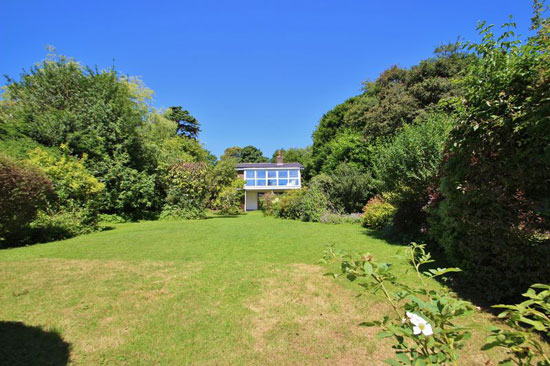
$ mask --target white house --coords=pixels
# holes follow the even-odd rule
[[[264,193],[271,192],[277,193],[289,190],[301,188],[301,171],[304,167],[299,163],[283,163],[283,159],[280,151],[277,157],[277,163],[239,163],[236,168],[239,175],[245,182],[244,186],[245,194],[244,211],[252,211],[258,209],[258,201]]]

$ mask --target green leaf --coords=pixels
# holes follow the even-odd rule
[[[381,322],[379,321],[371,321],[367,322],[363,322],[358,325],[361,326],[370,327],[375,326],[380,326],[381,324]]]
[[[377,334],[377,339],[380,340],[386,338],[392,337],[394,334],[392,332],[388,331],[382,331]]]

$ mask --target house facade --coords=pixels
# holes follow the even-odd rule
[[[253,211],[259,209],[259,200],[263,194],[270,192],[277,193],[295,189],[299,189],[302,187],[301,172],[303,166],[299,163],[283,163],[280,152],[277,158],[277,163],[244,163],[238,164],[236,168],[239,175],[244,181],[245,198],[244,207],[244,211]]]

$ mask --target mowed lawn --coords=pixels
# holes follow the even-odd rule
[[[266,218],[257,212],[236,217],[215,217],[199,221],[166,221],[119,224],[110,230],[63,241],[0,251],[0,342],[12,344],[11,355],[1,354],[0,363],[15,364],[34,358],[37,364],[61,364],[68,356],[70,364],[79,365],[376,365],[393,354],[389,344],[376,340],[377,329],[358,327],[360,321],[379,319],[387,309],[380,297],[370,295],[358,297],[359,287],[323,275],[327,268],[317,264],[326,245],[333,243],[340,247],[372,252],[378,260],[397,261],[394,255],[403,248],[369,236],[359,225],[330,225]],[[474,327],[474,336],[470,346],[463,353],[463,365],[483,365],[496,354],[479,351],[491,316],[478,312],[465,324]],[[414,280],[413,273],[405,274],[406,264],[398,262],[397,269]],[[22,325],[12,322],[21,322],[31,330],[26,333],[12,330]],[[62,340],[54,341],[56,331]]]

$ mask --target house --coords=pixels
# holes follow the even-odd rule
[[[250,211],[257,210],[259,198],[268,192],[278,193],[301,188],[301,171],[304,167],[299,163],[283,163],[283,158],[280,150],[277,157],[277,163],[238,163],[236,168],[239,175],[245,182],[244,186],[245,194],[244,211]]]

